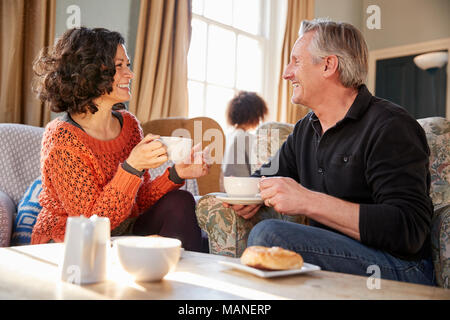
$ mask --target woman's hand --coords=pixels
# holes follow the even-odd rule
[[[179,163],[176,163],[174,167],[179,177],[183,179],[189,179],[198,178],[207,174],[208,174],[210,166],[208,159],[209,159],[209,149],[207,146],[202,152],[200,143],[191,148],[191,154],[186,159]]]
[[[160,136],[159,135],[147,134],[132,150],[129,156],[126,161],[131,166],[137,170],[141,171],[145,169],[150,169],[158,167],[168,160],[168,157],[166,148],[161,141],[157,140]]]

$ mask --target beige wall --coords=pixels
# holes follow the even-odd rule
[[[450,37],[450,0],[316,0],[315,9],[316,17],[328,17],[334,20],[348,22],[352,24],[362,31],[368,44],[369,50],[374,50],[428,41],[438,39]],[[369,30],[365,24],[369,16],[366,12],[368,5],[376,5],[380,7],[381,17],[381,29]]]
[[[372,4],[378,5],[381,10],[381,30],[370,30],[364,27],[364,34],[370,50],[381,49],[391,47],[422,42],[449,37],[450,37],[450,0],[363,0],[364,14],[367,7]]]
[[[315,0],[315,18],[329,18],[334,21],[337,21],[350,23],[362,31],[363,7],[363,0]]]

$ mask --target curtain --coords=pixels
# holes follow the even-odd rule
[[[31,84],[33,76],[32,64],[42,48],[53,44],[55,19],[55,0],[0,0],[0,122],[19,123],[37,126],[44,126],[50,119],[50,110],[38,100],[32,91]]]
[[[128,108],[142,123],[154,119],[170,117],[186,117],[188,112],[187,65],[187,56],[189,48],[191,33],[191,0],[141,0],[140,12],[133,68],[135,76],[132,82],[132,97]]]
[[[291,100],[293,90],[290,82],[282,79],[282,75],[284,71],[285,66],[289,63],[291,51],[298,36],[300,25],[302,20],[309,20],[314,18],[314,0],[288,0],[287,16],[285,33],[283,43],[281,59],[280,81],[278,87],[278,98],[277,121],[291,123],[295,123],[305,115],[308,113],[308,108],[304,106],[291,104]]]

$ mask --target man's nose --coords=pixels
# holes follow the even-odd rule
[[[287,65],[284,70],[283,75],[282,73],[282,77],[284,80],[288,80],[292,78],[292,72],[290,66],[291,65]]]

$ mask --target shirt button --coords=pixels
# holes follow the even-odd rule
[[[319,168],[318,171],[319,174],[323,174],[324,171],[323,168]]]

